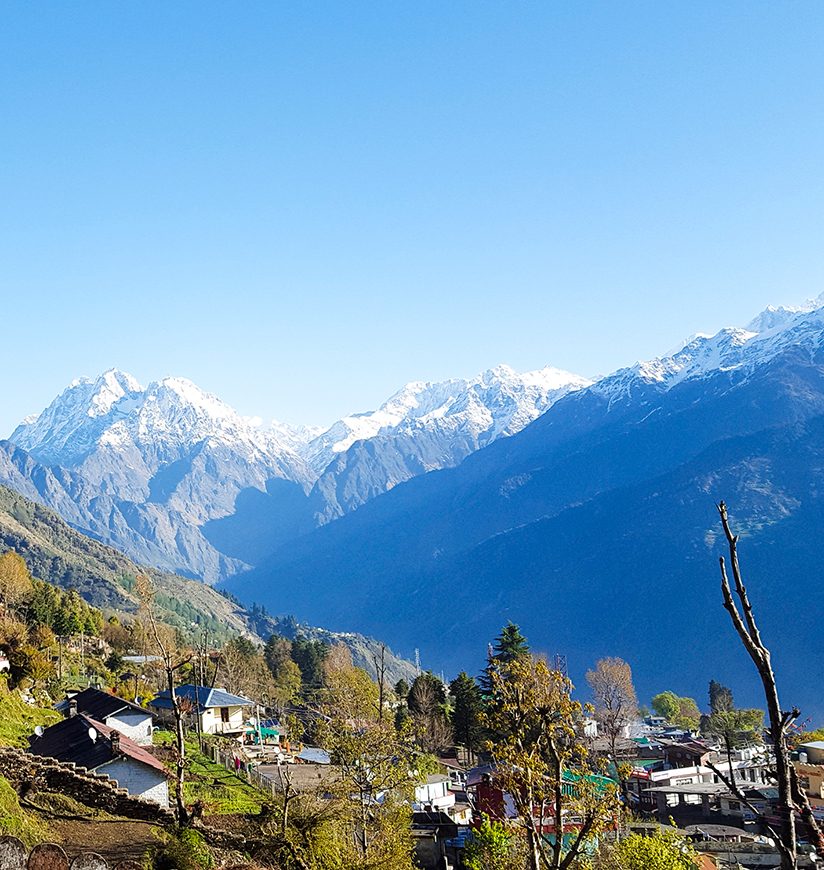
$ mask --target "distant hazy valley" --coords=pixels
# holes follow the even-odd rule
[[[408,655],[417,647],[433,667],[455,668],[478,657],[478,638],[491,637],[507,617],[520,623],[536,649],[567,654],[573,671],[605,653],[624,656],[644,672],[644,662],[655,662],[657,679],[690,691],[709,665],[658,657],[662,649],[734,647],[719,640],[729,632],[717,598],[715,500],[726,498],[743,533],[742,548],[768,632],[787,615],[769,612],[779,588],[797,630],[782,643],[780,665],[788,672],[788,701],[804,703],[799,661],[824,652],[814,617],[823,602],[817,541],[824,505],[824,311],[813,303],[796,309],[768,309],[744,328],[691,338],[676,353],[617,371],[595,382],[550,367],[521,375],[502,365],[471,379],[409,384],[374,411],[347,416],[326,429],[256,425],[183,378],[170,377],[144,387],[130,375],[113,369],[94,379],[77,379],[40,414],[22,422],[0,447],[0,483],[52,509],[74,528],[155,568],[225,585],[243,600],[329,628],[377,635]],[[744,659],[731,657],[716,676],[734,682],[747,673]]]

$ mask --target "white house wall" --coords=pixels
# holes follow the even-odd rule
[[[138,745],[147,746],[152,744],[152,718],[150,714],[130,710],[121,712],[106,718],[105,724],[115,729]]]
[[[221,708],[209,708],[202,713],[201,722],[201,727],[204,733],[214,734],[227,733],[238,733],[242,731],[244,726],[244,721],[243,708],[238,706],[229,707],[229,722],[223,722],[221,718]]]
[[[166,807],[169,803],[168,783],[166,778],[160,771],[127,757],[122,757],[96,768],[96,772],[104,773],[112,779],[117,781],[119,787],[125,788],[133,796],[140,796]]]

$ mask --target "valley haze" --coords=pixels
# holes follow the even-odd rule
[[[224,586],[244,600],[313,624],[378,636],[406,655],[419,648],[425,665],[454,672],[482,658],[487,641],[507,618],[520,623],[536,649],[566,655],[577,680],[599,655],[618,654],[632,662],[647,695],[670,685],[697,695],[709,676],[732,682],[745,698],[755,684],[719,605],[716,570],[719,546],[715,502],[725,497],[742,532],[742,555],[769,638],[781,623],[772,606],[779,592],[796,611],[797,636],[783,639],[776,655],[790,701],[810,707],[818,702],[805,686],[799,662],[822,651],[814,617],[822,595],[818,562],[804,542],[824,508],[818,495],[819,426],[824,430],[824,300],[793,307],[769,307],[744,327],[693,336],[670,353],[593,380],[549,367],[521,374],[502,364],[469,379],[408,383],[375,410],[346,416],[326,428],[250,420],[181,376],[143,384],[119,369],[73,381],[45,410],[22,421],[0,447],[0,482],[58,512],[69,524],[145,564]],[[705,648],[707,660],[661,653]],[[784,576],[800,578],[788,590]]]

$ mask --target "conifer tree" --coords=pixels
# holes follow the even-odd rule
[[[734,703],[732,690],[716,681],[712,679],[709,684],[709,693],[710,709],[712,714],[730,712],[734,709]]]
[[[483,730],[481,724],[481,715],[483,704],[481,692],[475,680],[463,671],[450,684],[450,693],[454,701],[454,707],[452,713],[452,726],[456,742],[470,750],[474,751],[480,748],[482,739]]]
[[[518,626],[510,621],[502,630],[501,634],[496,639],[493,648],[493,658],[500,663],[508,664],[517,658],[529,654],[529,647],[526,639],[522,634]]]
[[[493,671],[497,671],[501,666],[505,666],[522,657],[528,655],[530,651],[526,639],[521,633],[517,625],[509,621],[504,627],[492,646],[487,666],[480,678],[481,687],[484,693],[488,695],[492,691],[494,684],[492,677]]]

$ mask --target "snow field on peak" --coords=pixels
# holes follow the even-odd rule
[[[715,373],[740,369],[751,369],[768,361],[788,346],[805,342],[821,344],[824,325],[824,293],[816,299],[794,307],[768,307],[750,322],[746,328],[725,327],[713,335],[697,333],[666,355],[621,369],[597,381],[591,388],[613,401],[622,395],[629,394],[633,386],[638,383],[659,384],[667,390],[689,379],[704,377]]]
[[[414,381],[407,384],[374,411],[346,416],[310,442],[300,452],[315,472],[320,475],[333,459],[357,442],[388,434],[412,433],[424,429],[449,437],[463,431],[474,440],[480,433],[490,433],[488,440],[518,431],[546,410],[556,401],[570,391],[582,388],[592,383],[585,378],[551,367],[520,374],[507,365],[500,365],[469,379],[450,379],[439,382]]]

